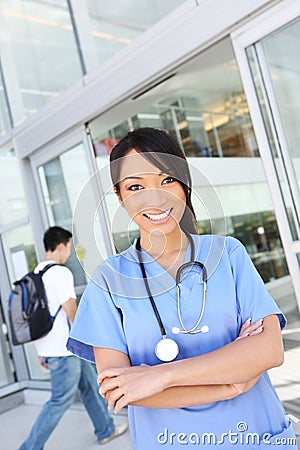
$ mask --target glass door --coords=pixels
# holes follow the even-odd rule
[[[90,150],[88,138],[83,127],[46,148],[31,160],[38,196],[41,206],[41,211],[45,227],[57,225],[70,230],[73,234],[73,249],[71,257],[67,263],[74,275],[76,287],[80,290],[86,283],[88,278],[102,259],[106,257],[110,249],[106,247],[109,241],[106,237],[106,227],[104,217],[104,213],[98,204],[101,197],[100,190],[100,180],[98,180],[93,158],[90,158]]]
[[[298,1],[292,0],[280,3],[233,34],[232,39],[237,59],[240,69],[256,135],[269,184],[272,192],[274,207],[298,304],[300,307],[300,270],[299,265],[300,239],[300,155],[298,142],[300,137],[300,112],[299,108],[300,88],[300,63],[299,56],[300,34],[300,5]]]
[[[299,101],[300,97],[300,61],[299,56],[300,34],[300,18],[297,18],[257,43],[247,48],[247,56],[250,64],[252,76],[255,83],[262,112],[264,116],[274,164],[284,203],[292,237],[295,242],[300,240],[300,207],[299,203],[300,195],[299,191],[300,183],[300,152],[299,147],[300,131],[299,127],[300,119]]]
[[[89,157],[90,148],[88,138],[83,126],[74,132],[69,134],[43,149],[31,158],[31,166],[43,227],[43,231],[49,227],[56,225],[67,229],[73,233],[72,253],[66,264],[70,269],[74,276],[76,292],[79,299],[88,280],[101,260],[107,257],[110,250],[108,246],[109,241],[106,237],[106,228],[104,215],[101,204],[99,206],[100,186],[97,179],[97,173],[93,176],[95,170],[93,158]],[[35,346],[30,343],[25,346],[31,379],[44,379],[48,374],[43,373],[37,363]]]
[[[283,332],[284,343],[286,354],[284,365],[272,370],[270,374],[287,411],[299,417],[299,383],[296,366],[300,353],[300,318],[299,314],[300,302],[300,174],[300,153],[298,144],[300,136],[300,113],[299,109],[300,87],[300,62],[299,57],[300,35],[300,2],[293,0],[280,2],[236,31],[231,36],[244,87],[261,156],[273,199],[274,209],[289,270],[291,284],[295,297],[281,285],[285,308],[283,308],[288,320],[288,326]]]

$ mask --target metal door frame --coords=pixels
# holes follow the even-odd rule
[[[46,163],[52,159],[59,156],[78,145],[82,144],[85,151],[85,156],[89,174],[91,176],[98,170],[95,158],[93,152],[93,148],[91,139],[88,128],[84,126],[80,126],[75,129],[61,136],[43,147],[29,156],[30,166],[29,168],[33,183],[35,202],[39,209],[38,213],[41,218],[41,224],[43,230],[49,226],[46,208],[38,174],[38,167]],[[99,218],[104,235],[104,239],[106,243],[108,254],[112,254],[114,250],[111,233],[109,232],[108,221],[108,215],[103,202],[100,206],[101,210],[101,214],[99,214]],[[102,198],[102,193],[101,180],[97,177],[93,177],[93,188],[96,198]],[[38,246],[38,257],[42,257],[44,250]]]
[[[300,2],[297,0],[287,0],[281,2],[247,23],[232,33],[231,37],[237,62],[239,67],[244,90],[247,100],[254,129],[266,175],[273,201],[275,213],[292,281],[294,288],[299,310],[300,312],[300,273],[299,262],[297,254],[300,254],[300,240],[293,240],[282,194],[272,156],[272,152],[259,103],[246,52],[246,50],[250,45],[258,44],[261,40],[300,16]],[[273,116],[276,129],[282,136],[282,127],[279,119],[278,108]],[[283,154],[287,168],[291,167],[291,158],[286,148]],[[270,83],[266,83],[266,87],[268,94],[272,97],[271,87]],[[292,178],[291,182],[292,186],[294,182]],[[272,107],[277,108],[273,103]],[[284,141],[280,143],[284,145]],[[291,173],[286,173],[291,176]]]

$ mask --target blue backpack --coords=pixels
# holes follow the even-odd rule
[[[14,283],[14,287],[9,296],[9,300],[8,310],[13,344],[16,345],[36,340],[48,334],[52,328],[55,319],[62,306],[60,306],[55,316],[51,316],[48,305],[48,302],[42,277],[46,271],[57,264],[52,263],[48,265],[38,273],[30,272]]]

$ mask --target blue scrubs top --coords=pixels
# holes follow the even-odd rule
[[[272,314],[277,314],[282,328],[286,325],[285,318],[267,291],[242,244],[236,238],[207,235],[193,235],[196,259],[205,264],[208,274],[206,304],[201,326],[206,325],[210,328],[208,333],[172,335],[173,326],[181,328],[177,312],[175,281],[149,254],[142,250],[142,256],[152,294],[166,330],[167,336],[176,340],[180,350],[177,359],[183,359],[213,351],[235,340],[243,323],[251,316],[253,322]],[[162,409],[128,406],[128,414],[134,450],[180,449],[198,446],[204,449],[221,448],[269,449],[272,444],[278,448],[287,450],[298,448],[287,439],[295,438],[291,424],[270,381],[268,374],[264,373],[253,389],[233,399],[185,408]],[[148,364],[155,365],[162,363],[155,356],[155,346],[161,338],[160,329],[147,294],[138,260],[136,249],[134,245],[122,253],[111,257],[98,266],[82,297],[70,335],[67,347],[74,354],[94,362],[93,346],[118,350],[128,355],[132,365]],[[180,302],[183,321],[186,328],[193,328],[201,309],[202,289],[201,272],[196,268],[184,275],[180,284]],[[185,259],[189,262],[191,250],[190,245]]]

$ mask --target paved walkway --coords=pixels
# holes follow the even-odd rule
[[[99,445],[93,431],[92,424],[83,406],[79,403],[75,403],[65,414],[45,445],[44,450],[108,450],[132,450],[129,431],[115,439],[104,445]],[[17,450],[19,446],[26,437],[33,423],[41,408],[41,405],[29,404],[24,404],[0,415],[0,446],[1,450]],[[126,414],[122,414],[115,418],[115,423],[122,423],[128,420]]]

